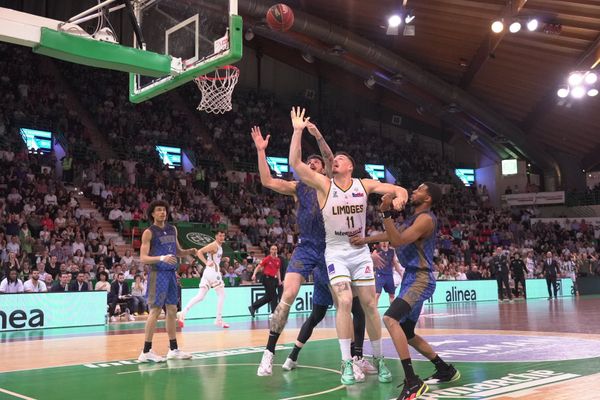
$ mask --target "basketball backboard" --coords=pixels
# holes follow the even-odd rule
[[[179,69],[166,76],[157,78],[134,73],[130,73],[130,100],[135,103],[140,102],[177,87],[201,75],[208,73],[221,66],[237,62],[242,57],[242,20],[237,14],[237,0],[139,0],[133,2],[135,14],[141,30],[144,47],[140,45],[138,38],[134,36],[134,47],[141,47],[147,51],[170,56],[181,61]]]

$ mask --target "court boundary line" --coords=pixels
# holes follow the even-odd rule
[[[1,388],[0,387],[0,392],[2,392],[12,396],[18,398],[25,400],[36,400],[36,399],[14,392]]]
[[[217,364],[184,365],[173,367],[161,367],[147,370],[129,371],[116,373],[116,375],[125,375],[137,373],[154,372],[164,370],[182,369],[191,368],[213,367],[226,366],[224,367],[235,366],[250,366],[255,367],[261,364],[249,363],[226,363],[224,364],[221,363]],[[318,392],[311,393],[290,397],[282,398],[279,400],[292,400],[313,397],[343,389],[346,386],[342,384],[332,388]],[[313,369],[332,372],[338,375],[342,375],[340,371],[325,367],[305,365],[299,365],[297,368]],[[282,367],[284,364],[273,364],[273,366]]]
[[[504,331],[495,329],[479,330],[460,329],[451,329],[441,328],[437,329],[431,328],[419,328],[422,330],[428,331],[443,330],[445,333],[424,333],[424,335],[431,336],[439,336],[441,337],[453,334],[470,335],[492,334],[501,335],[512,335],[535,336],[542,335],[584,339],[600,341],[600,335],[596,334],[573,332],[555,332],[533,331],[526,331],[510,330]],[[91,361],[82,361],[74,363],[30,368],[18,369],[7,371],[0,371],[0,376],[11,373],[32,371],[37,370],[67,367],[78,366],[82,366],[86,364],[105,363],[121,361],[120,359],[111,359],[113,360]],[[329,340],[336,340],[337,336],[326,338],[311,339],[310,342]],[[189,332],[194,335],[201,334],[210,334],[215,332],[209,331],[201,332]],[[229,348],[223,348],[217,351],[223,351],[239,349],[245,347],[233,347]],[[74,338],[68,338],[63,337],[59,338],[48,338],[51,340],[71,340]],[[296,341],[287,343],[284,345],[294,345]],[[12,342],[16,344],[21,344],[25,342]],[[89,336],[81,336],[81,338],[89,338]],[[385,336],[381,339],[388,338],[390,336]],[[327,329],[335,330],[335,328],[328,328]],[[246,346],[250,348],[255,346]],[[393,357],[385,357],[391,359]]]

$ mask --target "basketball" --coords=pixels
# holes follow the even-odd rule
[[[291,8],[284,4],[276,4],[271,7],[268,11],[266,17],[267,23],[272,30],[283,32],[288,31],[292,26],[294,22],[294,16],[293,12]]]

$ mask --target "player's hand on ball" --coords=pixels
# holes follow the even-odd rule
[[[254,141],[256,147],[258,151],[262,151],[266,149],[268,147],[268,143],[271,135],[267,135],[266,138],[263,138],[260,128],[256,126],[254,126],[251,130],[251,134]]]
[[[361,246],[365,244],[364,238],[358,235],[354,235],[349,237],[350,243],[354,246]]]
[[[382,199],[381,200],[380,207],[379,207],[382,212],[390,210],[392,206],[393,202],[393,197],[390,193],[383,195]]]
[[[170,254],[165,257],[164,262],[168,264],[173,265],[177,263],[177,258],[173,255]]]
[[[307,125],[309,123],[310,117],[308,117],[304,118],[305,113],[305,109],[301,109],[300,107],[293,107],[291,111],[291,117],[292,123],[294,130],[303,130]]]

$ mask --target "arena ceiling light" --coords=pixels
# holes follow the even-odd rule
[[[537,30],[539,26],[539,21],[535,18],[531,18],[527,23],[527,28],[530,32],[535,31]]]
[[[536,17],[532,17],[528,19],[520,18],[510,18],[509,33],[519,33],[522,29],[523,25],[526,25],[528,31],[531,32],[538,30],[540,26],[540,22]],[[498,34],[504,31],[505,26],[504,23],[504,19],[499,19],[494,21],[491,25],[491,29],[494,33]]]
[[[570,96],[575,99],[581,99],[587,96],[590,97],[596,97],[599,93],[599,87],[600,81],[596,72],[592,70],[586,71],[574,71],[569,74],[566,80],[567,83],[559,87],[557,91],[557,96],[560,98],[565,98]]]
[[[557,96],[560,98],[567,98],[570,92],[569,87],[565,85],[565,86],[559,88],[557,92]]]
[[[501,33],[504,29],[504,24],[502,20],[497,20],[492,23],[491,28],[494,33]]]
[[[392,15],[388,18],[388,27],[391,28],[395,28],[399,27],[402,23],[402,18],[400,15],[396,14]]]
[[[512,33],[516,33],[520,31],[522,27],[521,23],[517,20],[516,20],[512,22],[509,27],[509,31]]]

